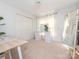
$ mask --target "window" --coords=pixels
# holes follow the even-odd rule
[[[45,26],[49,27],[48,28],[48,32],[50,32],[53,37],[54,35],[54,16],[49,16],[45,17],[41,17],[38,21],[39,26],[38,24],[39,30],[42,34],[43,33],[45,32]]]

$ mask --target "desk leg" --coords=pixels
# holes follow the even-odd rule
[[[4,53],[4,55],[5,59],[12,59],[11,52],[11,50],[7,51]]]
[[[17,47],[15,48],[14,48],[5,52],[5,59],[23,59],[21,48],[22,47]]]
[[[17,47],[19,58],[19,59],[23,59],[23,57],[21,47]]]

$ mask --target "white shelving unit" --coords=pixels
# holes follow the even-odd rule
[[[77,45],[78,47],[79,43],[79,37],[78,39],[79,33],[79,10],[78,8],[75,12],[75,16],[76,26],[75,33],[74,46],[73,59],[75,58],[76,50],[75,49]]]
[[[76,31],[79,32],[79,30]]]
[[[66,18],[68,18],[65,20],[69,23],[67,23],[65,33],[66,35],[64,40],[68,41],[66,43],[74,48],[73,57],[72,58],[74,59],[76,51],[75,49],[78,42],[77,43],[78,38],[77,40],[77,34],[79,31],[78,27],[79,19],[79,9],[69,12]]]

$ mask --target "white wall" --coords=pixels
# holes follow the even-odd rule
[[[4,21],[6,24],[2,29],[1,31],[5,31],[7,36],[11,36],[12,37],[22,38],[22,39],[32,39],[33,38],[34,30],[33,30],[35,27],[34,27],[34,16],[31,15],[26,13],[27,13],[20,10],[10,6],[4,3],[0,2],[0,16],[4,17],[4,20],[6,20]],[[26,18],[26,15],[27,17],[31,17],[32,19]],[[21,15],[17,15],[17,12],[18,14],[21,14]],[[22,15],[22,16],[21,15]]]

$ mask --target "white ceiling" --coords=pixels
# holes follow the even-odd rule
[[[0,0],[2,1],[17,8],[24,10],[30,13],[35,15],[38,14],[42,14],[46,13],[50,11],[54,11],[54,10],[63,8],[74,4],[78,1],[76,0]],[[37,3],[37,1],[40,1],[42,3]]]

